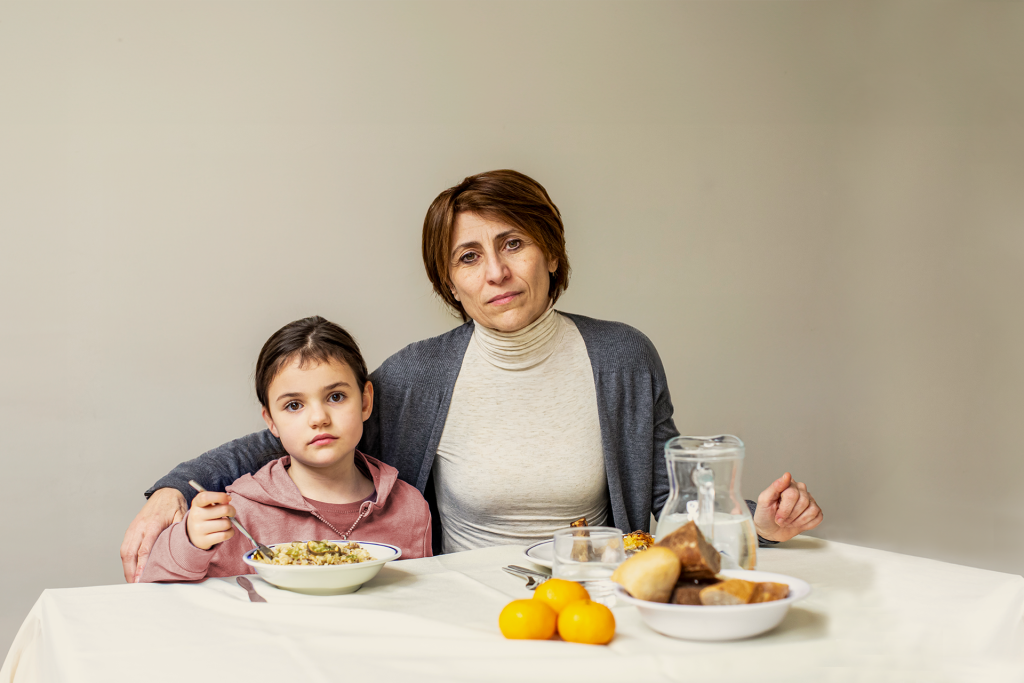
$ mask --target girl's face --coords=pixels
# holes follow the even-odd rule
[[[301,465],[314,469],[325,469],[352,458],[362,434],[363,422],[371,415],[373,395],[372,386],[368,381],[365,387],[358,387],[354,374],[347,364],[333,359],[327,362],[300,368],[298,359],[289,359],[270,383],[267,394],[268,406],[263,408],[262,415],[272,433],[281,440],[287,453]]]
[[[524,230],[468,212],[457,214],[455,219],[449,268],[455,296],[473,320],[486,327],[504,332],[517,331],[535,321],[546,311],[549,304],[550,274],[557,269],[557,259],[547,259],[543,251]]]

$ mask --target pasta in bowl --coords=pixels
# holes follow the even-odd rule
[[[273,558],[267,559],[259,551],[253,552],[250,558],[257,562],[274,565],[323,566],[361,563],[373,559],[370,552],[355,542],[346,542],[342,545],[328,541],[309,541],[280,544],[273,548],[275,554]]]
[[[378,542],[331,540],[274,544],[270,546],[276,556],[269,562],[255,549],[248,551],[243,558],[244,563],[253,568],[259,577],[278,588],[313,595],[334,595],[354,592],[376,576],[385,563],[401,557],[401,551],[398,547]]]

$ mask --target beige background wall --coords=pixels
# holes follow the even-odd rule
[[[1024,566],[1024,470],[1018,424],[1024,405],[1024,6],[1019,3],[856,3],[422,2],[405,3],[163,2],[0,3],[0,372],[0,447],[4,482],[0,513],[4,546],[62,544],[68,561],[0,562],[0,653],[43,588],[121,582],[118,546],[148,484],[177,462],[261,426],[249,380],[261,342],[284,322],[318,312],[355,332],[372,367],[406,344],[454,325],[432,296],[419,262],[418,231],[431,198],[469,173],[501,167],[520,169],[544,183],[564,213],[574,274],[562,309],[629,323],[649,334],[663,356],[683,433],[738,433],[749,445],[744,491],[751,497],[786,468],[808,482],[826,512],[822,536],[1019,574]]]

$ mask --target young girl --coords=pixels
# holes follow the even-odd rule
[[[364,361],[353,338],[340,327],[316,315],[285,325],[266,342],[259,356],[254,379],[265,422],[287,452],[252,475],[244,475],[227,487],[226,492],[199,492],[184,519],[161,532],[140,578],[141,582],[202,580],[207,577],[254,573],[241,559],[252,546],[227,520],[234,515],[258,541],[265,544],[308,540],[353,538],[386,543],[400,547],[403,559],[431,556],[431,525],[428,504],[414,487],[398,479],[398,470],[356,450],[365,420],[371,415],[373,392]]]

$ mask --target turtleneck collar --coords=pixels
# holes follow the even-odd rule
[[[525,370],[540,364],[552,354],[560,341],[564,327],[560,317],[552,306],[535,321],[522,329],[508,333],[487,328],[474,322],[474,330],[471,342],[486,361],[497,367],[508,370]]]

